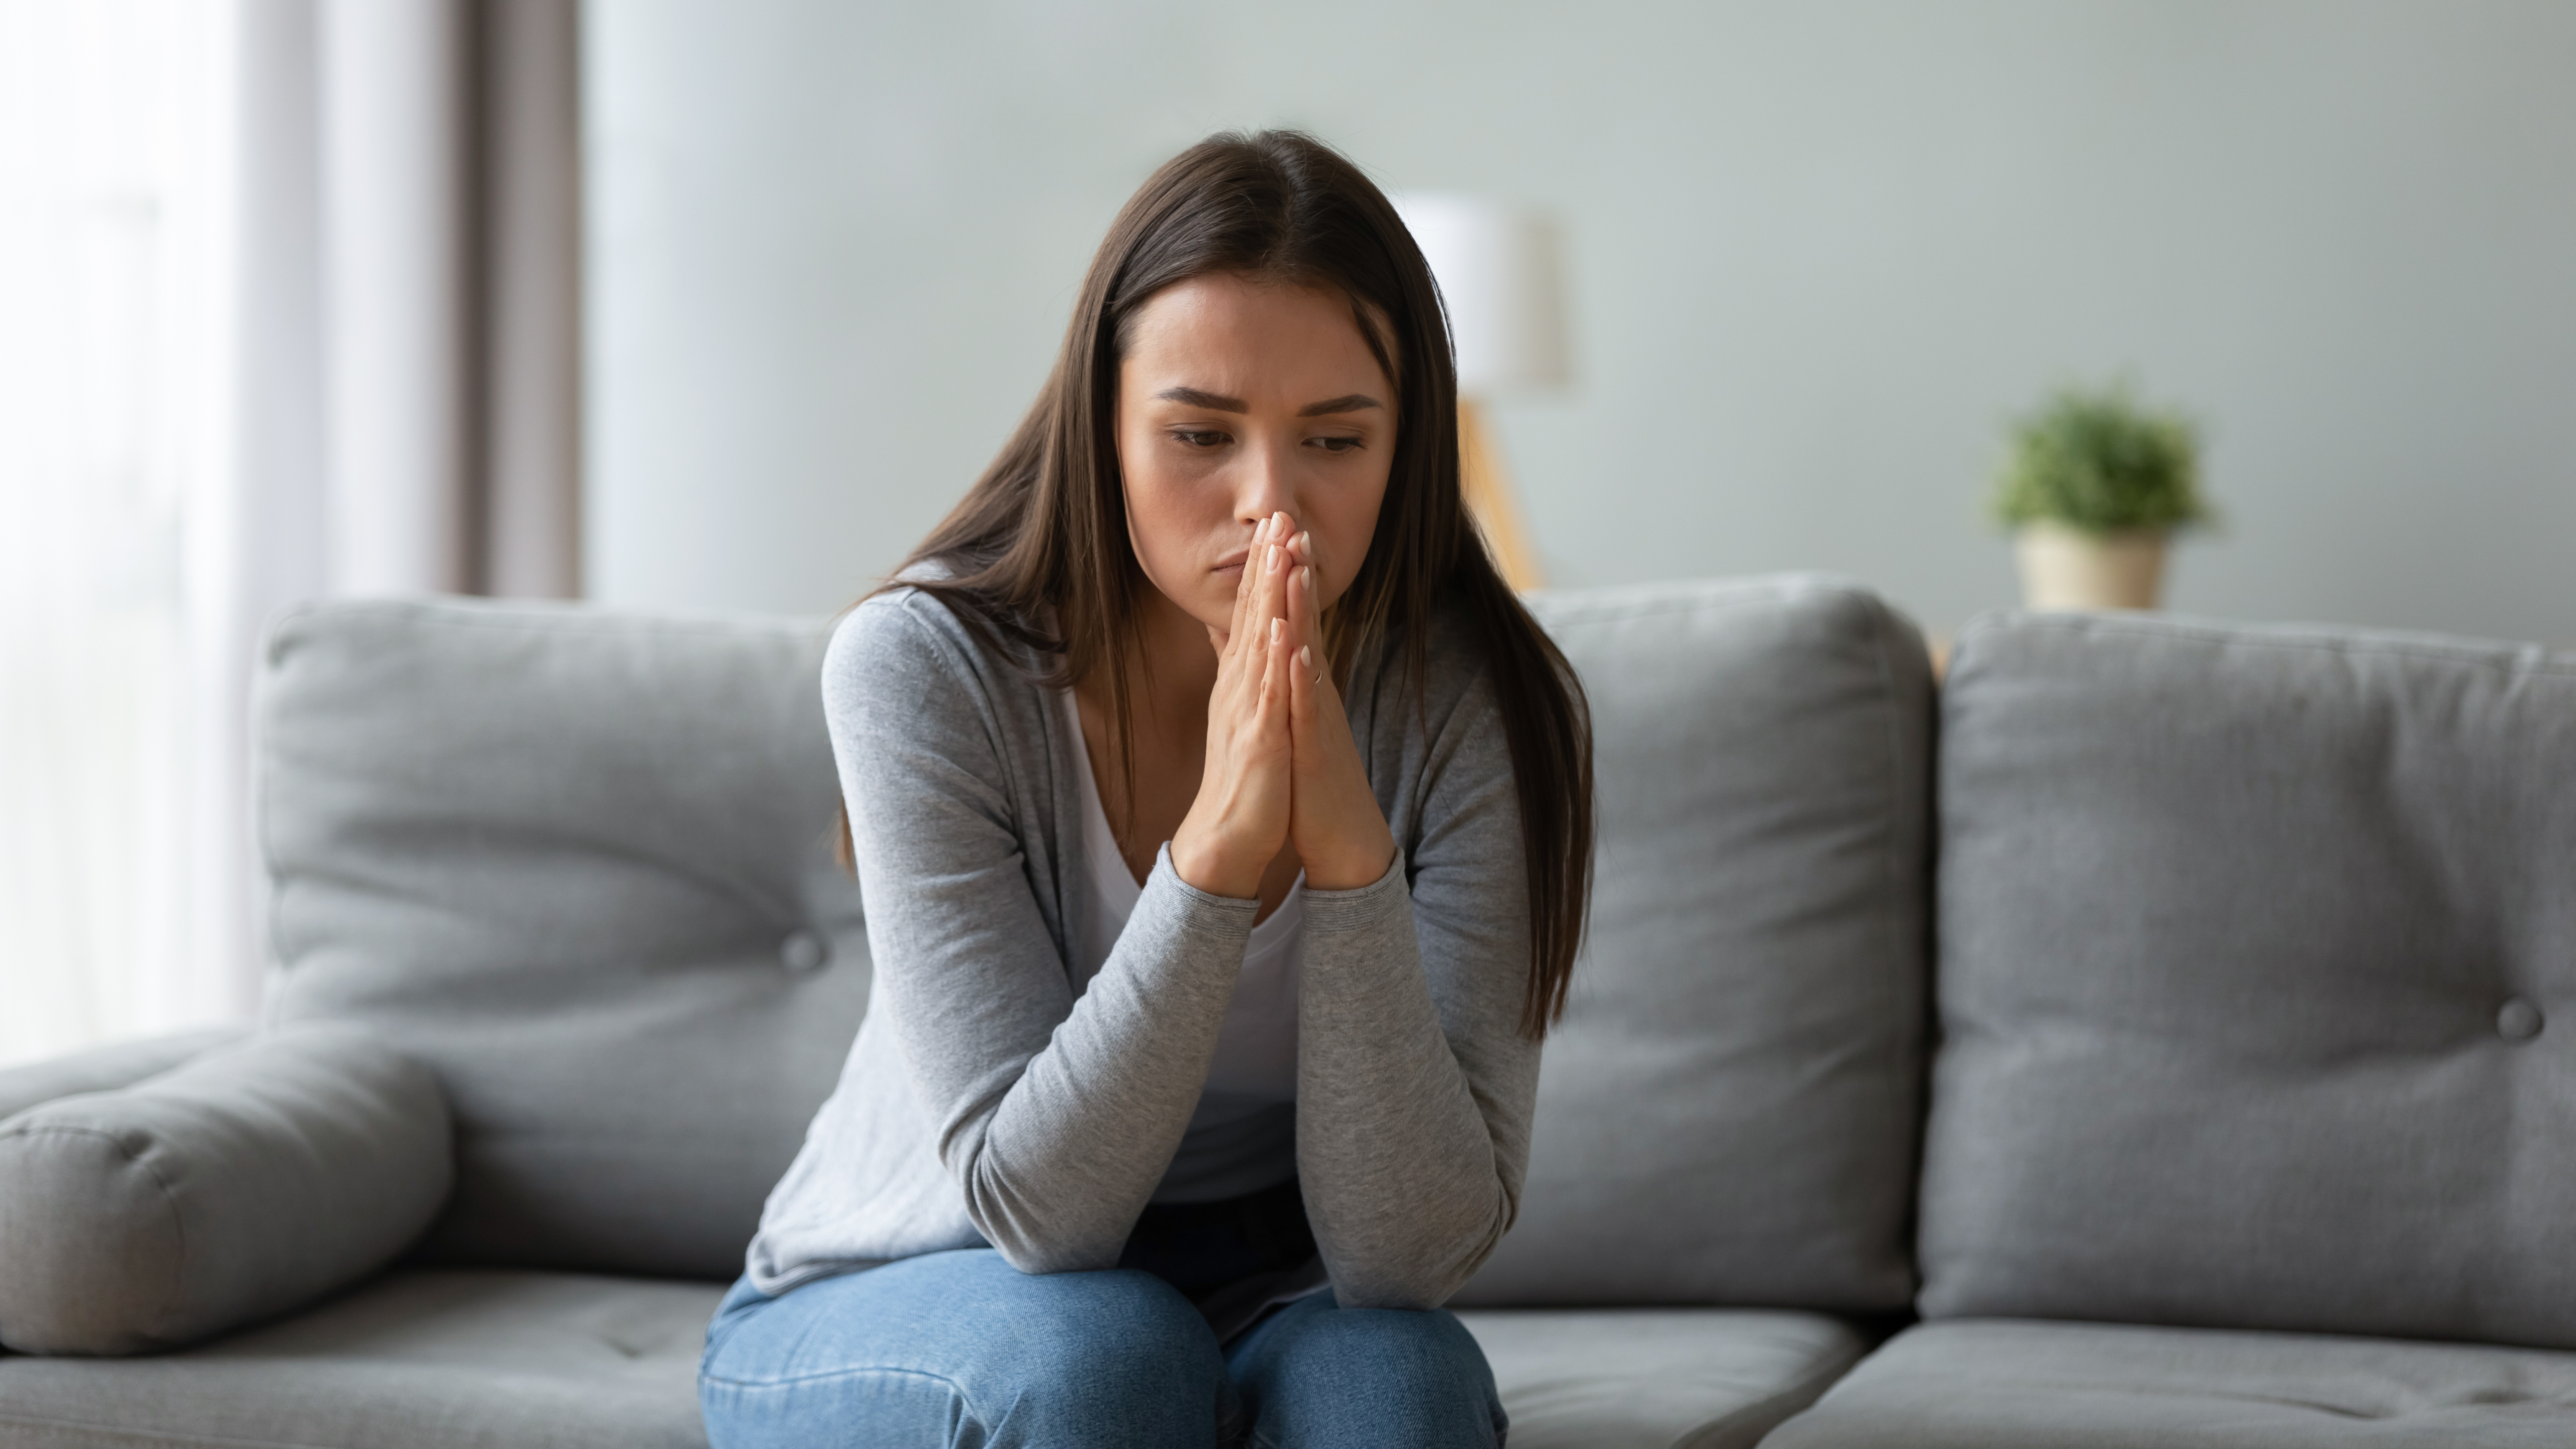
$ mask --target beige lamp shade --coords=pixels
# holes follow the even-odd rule
[[[1540,587],[1544,581],[1527,524],[1512,487],[1508,467],[1483,416],[1483,403],[1498,393],[1557,389],[1571,380],[1561,252],[1555,227],[1544,214],[1493,200],[1446,194],[1416,194],[1395,198],[1396,208],[1424,254],[1442,295],[1456,360],[1460,412],[1462,488],[1506,582],[1519,590]]]
[[[1401,217],[1421,248],[1442,294],[1455,348],[1460,393],[1484,399],[1501,392],[1562,387],[1571,379],[1561,252],[1556,229],[1544,213],[1492,200],[1448,194],[1411,194],[1393,199]]]

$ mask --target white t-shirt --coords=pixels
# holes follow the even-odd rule
[[[1153,1201],[1169,1203],[1214,1201],[1253,1192],[1294,1177],[1298,991],[1303,882],[1302,873],[1279,906],[1253,928],[1198,1106]],[[1109,825],[1088,757],[1074,696],[1067,690],[1060,695],[1073,740],[1095,904],[1081,947],[1092,971],[1106,961],[1141,895]]]

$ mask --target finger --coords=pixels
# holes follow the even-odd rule
[[[1330,662],[1320,626],[1320,592],[1313,567],[1300,568],[1299,594],[1301,614],[1293,626],[1303,635],[1301,646],[1311,651],[1311,661],[1304,672],[1308,677],[1317,717],[1338,717],[1341,706],[1337,688],[1330,675]]]
[[[1286,590],[1290,567],[1284,531],[1273,530],[1276,541],[1265,548],[1262,564],[1264,573],[1255,618],[1260,619],[1286,618]]]
[[[1254,594],[1267,524],[1266,519],[1256,530],[1248,548],[1243,567],[1238,576],[1238,588],[1232,604],[1225,636],[1220,645],[1221,661],[1230,656],[1234,643],[1244,638],[1244,626]]]
[[[1276,518],[1266,518],[1258,523],[1240,575],[1236,603],[1236,617],[1231,637],[1252,650],[1264,647],[1267,641],[1263,621],[1275,611],[1267,600],[1268,583],[1265,572],[1269,551],[1282,536]]]
[[[1290,542],[1291,569],[1295,576],[1290,594],[1288,615],[1292,629],[1302,630],[1307,644],[1320,643],[1320,575],[1314,554],[1311,531],[1299,531]]]
[[[1314,568],[1309,564],[1301,564],[1294,569],[1290,582],[1288,618],[1297,643],[1301,646],[1320,645],[1320,616]]]
[[[1260,694],[1260,716],[1265,729],[1286,730],[1290,683],[1289,649],[1284,621],[1273,617],[1265,630],[1267,644]]]
[[[1316,676],[1315,653],[1311,646],[1298,645],[1291,669],[1289,712],[1292,737],[1302,750],[1313,720],[1316,706]]]

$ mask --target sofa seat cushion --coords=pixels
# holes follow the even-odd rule
[[[481,1449],[704,1449],[694,1378],[705,1329],[723,1286],[526,1271],[447,1269],[400,1272],[291,1321],[162,1358],[107,1360],[0,1356],[0,1445],[12,1449],[407,1449],[469,1444]],[[1459,1316],[1489,1355],[1510,1418],[1512,1449],[1733,1449],[1748,1446],[1814,1400],[1862,1355],[1866,1343],[1850,1325],[1819,1314],[1715,1309],[1463,1311]]]
[[[724,1289],[722,1285],[520,1271],[430,1270],[395,1273],[294,1319],[168,1356],[118,1360],[0,1357],[0,1445],[10,1449],[405,1449],[705,1449],[694,1381],[705,1328]]]
[[[2576,1353],[2380,1339],[2006,1320],[1959,1320],[1918,1326],[1894,1338],[1765,1443],[1765,1449],[2138,1449],[2222,1445],[2253,1449],[2556,1449],[2576,1442]]]
[[[1834,1318],[1808,1313],[1711,1309],[1464,1310],[1458,1315],[1488,1354],[1510,1422],[1510,1449],[1730,1449],[1757,1444],[1776,1425],[1809,1404],[1861,1356],[1866,1343],[1852,1327]]]

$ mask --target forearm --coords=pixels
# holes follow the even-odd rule
[[[985,1093],[968,1092],[939,1146],[980,1231],[1016,1266],[1033,1273],[1113,1267],[1138,1214],[1163,1176],[1196,1107],[1239,968],[1257,902],[1210,896],[1180,881],[1167,858],[1160,860],[1114,952],[1043,1046],[1015,1073],[997,1069]],[[970,1003],[946,1003],[946,1010],[972,1010]]]
[[[1379,882],[1356,891],[1308,894],[1299,1011],[1298,1149],[1300,1172],[1316,1237],[1340,1299],[1347,1306],[1424,1308],[1443,1302],[1489,1256],[1516,1212],[1518,1166],[1503,1161],[1469,1075],[1453,1047],[1428,987],[1400,853]]]

